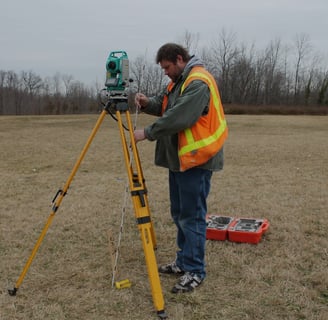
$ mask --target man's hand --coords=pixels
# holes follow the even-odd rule
[[[136,129],[134,132],[134,136],[135,142],[138,142],[146,139],[146,138],[145,134],[144,129]]]
[[[147,105],[149,101],[148,97],[141,93],[136,93],[135,98],[135,103],[136,107],[140,110],[141,109]]]

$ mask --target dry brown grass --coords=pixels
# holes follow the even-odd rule
[[[27,319],[156,319],[139,234],[134,222],[134,215],[129,197],[119,264],[118,280],[128,278],[134,285],[129,289],[119,290],[111,288],[111,267],[108,245],[108,230],[118,234],[126,181],[126,176],[116,123],[106,118],[75,178],[16,296],[11,298],[6,291],[14,285],[51,211],[51,201],[57,190],[63,186],[97,119],[94,115],[62,116],[0,117],[1,202],[0,207],[0,320]],[[225,150],[225,170],[214,175],[211,194],[208,201],[209,213],[244,217],[267,218],[270,222],[269,231],[258,245],[213,241],[207,242],[207,279],[199,289],[191,294],[174,295],[169,292],[176,279],[169,277],[161,277],[167,312],[171,319],[266,319],[271,320],[292,319],[328,319],[328,186],[328,117],[314,116],[246,116],[228,115],[230,134]],[[175,228],[170,219],[167,189],[167,171],[153,165],[153,143],[142,142],[139,147],[158,243],[157,258],[159,263],[170,261],[175,253]],[[149,116],[139,116],[139,125],[151,122]]]

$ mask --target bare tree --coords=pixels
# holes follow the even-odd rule
[[[146,69],[146,62],[145,57],[139,55],[131,65],[132,76],[134,83],[134,87],[136,91],[136,92],[140,92],[142,89],[143,82]]]
[[[256,74],[253,61],[255,56],[255,48],[254,44],[248,48],[245,44],[242,44],[239,50],[238,55],[235,60],[233,66],[231,82],[233,87],[232,89],[233,93],[233,98],[234,102],[245,104],[250,103],[252,88],[254,86],[255,74]]]
[[[23,71],[21,76],[23,83],[24,86],[28,94],[32,96],[33,95],[39,93],[40,89],[42,88],[43,82],[40,76],[36,75],[33,71],[27,71],[29,72]]]
[[[134,90],[137,92],[142,92],[148,96],[153,95],[160,93],[164,86],[166,82],[165,81],[166,77],[159,66],[153,63],[146,61],[145,57],[140,56],[131,64],[132,76],[134,83]]]
[[[281,42],[280,38],[270,42],[268,46],[265,51],[265,57],[264,74],[263,103],[265,104],[278,103],[279,98],[280,94],[280,87],[281,85],[280,80],[281,80],[280,76],[278,62],[279,64],[280,54]]]
[[[5,86],[5,81],[7,72],[0,70],[0,115],[4,113],[4,104]]]
[[[212,72],[218,83],[221,93],[222,100],[225,102],[229,102],[232,100],[231,79],[232,74],[231,73],[233,65],[238,53],[236,46],[236,35],[233,31],[227,32],[224,28],[219,32],[219,37],[212,42],[212,47],[206,51],[210,52],[209,53],[206,58],[203,53],[203,58],[206,62],[209,69]]]
[[[294,42],[296,53],[295,71],[294,86],[294,102],[295,104],[299,103],[300,82],[301,78],[301,68],[305,58],[307,57],[311,50],[311,48],[310,39],[308,35],[303,33],[304,34],[297,34],[295,38]]]
[[[149,96],[156,95],[160,93],[163,89],[165,85],[168,81],[168,79],[164,74],[160,67],[157,65],[149,65],[146,70],[147,72],[145,73],[143,86],[142,88],[142,92]]]
[[[12,114],[17,114],[15,115],[21,114],[21,110],[23,97],[22,90],[22,83],[20,79],[17,74],[13,71],[8,71],[7,73],[6,82],[6,86],[8,89],[8,106],[6,102],[6,107],[8,111],[7,113]]]
[[[199,36],[199,34],[197,33],[192,33],[187,30],[186,29],[183,35],[178,41],[181,45],[185,47],[191,54],[198,54]]]
[[[320,82],[319,80],[318,89],[318,94],[317,103],[320,105],[327,105],[328,103],[328,71],[325,71],[325,73],[320,75],[322,75]]]
[[[61,93],[62,83],[62,78],[61,74],[57,72],[53,77],[54,93],[55,95],[59,95]]]
[[[70,75],[64,74],[62,77],[64,84],[65,88],[65,92],[66,96],[68,96],[70,92],[70,87],[73,80],[74,79],[72,75]]]

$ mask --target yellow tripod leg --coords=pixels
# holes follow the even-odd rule
[[[145,184],[145,180],[144,178],[142,169],[140,161],[139,154],[137,150],[133,135],[130,135],[130,138],[133,144],[133,156],[134,156],[137,168],[137,172],[140,172],[140,174],[142,178],[144,189],[147,190],[147,188]],[[151,219],[150,220],[150,231],[152,239],[152,242],[154,250],[158,249],[157,248],[157,242],[152,219]],[[148,208],[149,208],[148,198],[146,195],[145,200],[147,209]],[[130,115],[128,112],[127,116],[128,122],[131,123],[132,123],[130,119]],[[129,130],[130,133],[133,132],[132,127]],[[150,218],[151,218],[151,215],[150,211],[148,209],[148,211]]]
[[[135,141],[134,142],[133,131],[129,111],[125,111],[130,135],[130,146],[128,146],[124,132],[122,120],[120,111],[116,111],[116,116],[118,120],[126,167],[127,169],[131,194],[136,218],[142,241],[151,289],[153,300],[158,315],[162,320],[167,318],[164,308],[164,302],[157,265],[154,249],[155,247],[154,243],[155,237],[153,225],[151,220],[147,196],[147,192],[143,175],[141,168],[138,152]],[[129,147],[132,149],[134,163],[130,157]],[[134,172],[133,163],[136,171]]]
[[[132,159],[130,157],[129,147],[127,143],[126,138],[124,134],[122,119],[121,115],[118,111],[116,115],[118,120],[119,124],[121,140],[123,148],[124,156],[128,173],[129,178],[131,177],[130,183],[130,187],[133,181],[141,185],[143,190],[147,190],[146,187],[141,165],[138,151],[137,150],[133,135],[133,130],[131,118],[129,111],[125,112],[127,121],[131,144],[130,147],[132,151],[136,173],[134,171]],[[153,247],[155,250],[157,247],[157,243],[152,220],[151,223],[151,232]],[[146,207],[149,208],[148,199],[149,198],[145,197]],[[149,214],[150,216],[150,211]]]
[[[83,149],[72,170],[63,188],[64,189],[59,190],[56,195],[53,201],[54,205],[53,204],[52,210],[42,231],[34,247],[30,256],[27,261],[21,274],[15,284],[15,287],[12,289],[8,289],[8,293],[13,296],[17,294],[16,293],[24,279],[26,274],[29,269],[32,262],[51,224],[56,212],[58,209],[76,173],[92,142],[103,120],[107,113],[108,112],[104,109],[100,115],[95,126],[92,131]]]

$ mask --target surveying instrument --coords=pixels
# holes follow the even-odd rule
[[[14,288],[7,290],[11,296],[15,296],[52,222],[54,217],[66,195],[72,181],[95,136],[105,117],[108,114],[115,118],[118,124],[128,178],[128,182],[134,208],[137,225],[140,232],[146,262],[149,280],[154,304],[159,318],[163,320],[167,318],[164,308],[164,301],[157,266],[155,254],[156,242],[153,225],[150,214],[146,188],[138,152],[133,134],[134,129],[132,125],[128,104],[128,95],[126,91],[129,81],[129,62],[128,57],[125,51],[114,51],[110,53],[106,62],[106,95],[108,99],[92,131],[63,188],[58,190],[52,202],[53,204],[51,212],[43,229],[27,261],[21,274],[15,284]],[[127,127],[123,124],[122,114],[125,116]],[[127,135],[124,130],[128,131]]]

